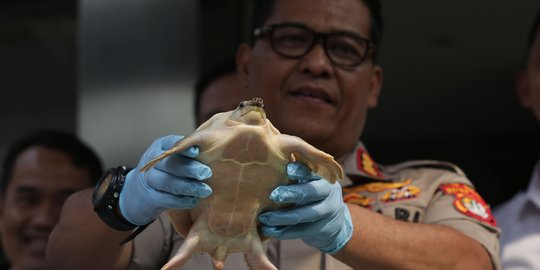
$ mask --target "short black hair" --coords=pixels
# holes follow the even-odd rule
[[[194,115],[198,123],[199,120],[198,117],[198,113],[200,109],[201,105],[201,98],[203,94],[206,90],[209,85],[218,79],[226,75],[233,74],[236,72],[236,63],[234,58],[229,58],[224,61],[219,63],[215,66],[211,68],[206,72],[201,75],[197,81],[194,88],[195,92],[194,109]]]
[[[382,42],[383,32],[383,26],[382,11],[381,4],[379,0],[362,0],[364,4],[368,7],[371,17],[371,27],[369,37],[371,41],[375,44],[377,48],[374,56],[376,59],[380,50],[380,46]],[[251,44],[253,45],[255,41],[253,34],[255,29],[263,25],[271,16],[274,10],[275,5],[277,0],[255,0],[254,3],[252,14],[251,13],[252,18],[251,33],[250,32]]]
[[[9,147],[2,164],[2,172],[0,180],[0,192],[4,193],[12,177],[13,171],[17,158],[26,150],[35,146],[43,146],[64,153],[70,157],[74,165],[79,168],[88,169],[91,182],[94,186],[103,172],[102,164],[99,158],[92,149],[75,136],[66,132],[54,130],[38,130],[31,133],[25,137],[14,143]]]

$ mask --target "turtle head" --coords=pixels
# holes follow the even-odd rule
[[[254,125],[258,126],[266,124],[266,115],[264,109],[263,98],[254,98],[246,101],[242,101],[229,117],[229,120],[235,122],[250,125]]]

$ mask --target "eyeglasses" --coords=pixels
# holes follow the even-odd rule
[[[362,63],[374,49],[374,44],[369,40],[348,32],[320,33],[314,31],[303,25],[295,24],[276,24],[260,27],[255,29],[253,34],[254,38],[258,38],[266,36],[270,37],[271,46],[275,52],[285,57],[292,58],[300,58],[304,56],[314,47],[315,43],[321,43],[327,56],[334,65],[348,69],[356,67]]]

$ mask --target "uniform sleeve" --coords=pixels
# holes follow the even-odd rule
[[[487,213],[483,213],[484,209],[487,205],[482,206],[476,202],[458,194],[447,193],[439,188],[434,195],[424,214],[424,223],[431,224],[435,224],[447,226],[455,229],[476,240],[481,243],[488,252],[492,260],[493,265],[496,270],[501,269],[499,257],[499,238],[500,231],[495,225],[488,220],[491,214],[488,206]],[[451,184],[454,185],[465,185],[463,184]],[[479,215],[475,217],[475,213]],[[468,204],[468,201],[473,203]],[[483,201],[481,198],[479,200]]]
[[[167,261],[174,250],[176,250],[179,240],[179,236],[174,231],[174,229],[167,219],[166,215],[163,214],[151,224],[141,233],[134,239],[134,248],[131,262],[128,268],[130,270],[137,270],[160,269]]]

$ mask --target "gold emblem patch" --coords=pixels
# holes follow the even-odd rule
[[[402,182],[375,182],[351,187],[343,188],[344,196],[344,201],[366,207],[372,207],[374,199],[363,194],[371,193],[373,194],[387,191],[380,200],[384,202],[392,202],[407,199],[416,198],[421,191],[418,187],[411,185],[413,179],[408,179]]]
[[[373,199],[361,194],[355,193],[349,193],[351,194],[346,194],[343,198],[344,202],[358,205],[364,207],[369,208],[371,207],[373,203]]]
[[[382,174],[379,169],[378,166],[371,157],[368,152],[361,148],[357,148],[357,156],[356,160],[357,164],[356,164],[358,169],[363,172],[373,177],[382,178]]]
[[[401,182],[376,182],[364,184],[346,188],[343,189],[349,193],[353,192],[355,193],[364,192],[366,191],[370,193],[377,193],[392,189],[398,189],[409,185],[412,183],[412,179],[406,179],[405,181]]]

